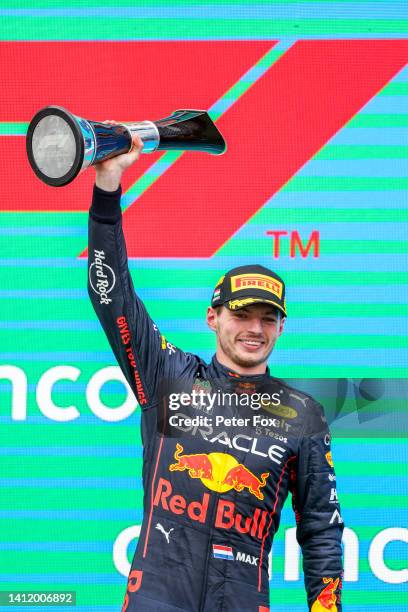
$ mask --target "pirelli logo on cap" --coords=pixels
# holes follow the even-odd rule
[[[282,283],[275,279],[269,276],[260,274],[243,274],[231,277],[231,290],[232,292],[255,288],[267,291],[281,298],[282,296]]]

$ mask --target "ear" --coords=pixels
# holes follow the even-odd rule
[[[283,332],[286,319],[286,317],[284,317],[280,320],[280,324],[278,332],[278,338]]]
[[[210,306],[207,309],[206,319],[208,327],[214,331],[216,331],[216,327],[217,315],[218,317],[216,310]]]

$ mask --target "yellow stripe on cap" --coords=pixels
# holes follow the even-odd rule
[[[231,300],[227,303],[230,310],[234,310],[239,309],[251,304],[258,303],[266,303],[271,304],[281,310],[286,316],[286,312],[284,308],[279,304],[272,300],[265,299],[261,298],[246,298],[242,299]]]

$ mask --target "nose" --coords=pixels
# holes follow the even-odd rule
[[[248,320],[248,324],[247,331],[249,331],[253,333],[258,335],[263,333],[263,327],[261,318],[257,317],[253,317]]]

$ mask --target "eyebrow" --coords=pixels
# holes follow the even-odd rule
[[[275,310],[271,309],[266,312],[262,313],[264,317],[265,316],[273,316],[277,317],[278,315],[278,314]],[[244,307],[234,312],[240,312],[244,311],[244,312],[248,313],[252,312],[246,307]]]

